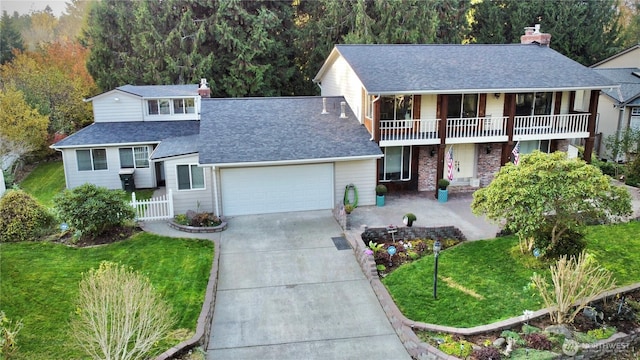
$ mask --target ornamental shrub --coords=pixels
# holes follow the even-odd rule
[[[542,333],[533,333],[524,336],[528,346],[534,349],[539,350],[551,350],[553,346],[552,342]]]
[[[482,347],[484,348],[477,349],[472,352],[471,356],[473,359],[480,360],[498,360],[502,359],[502,354],[501,356],[500,350],[494,347]]]
[[[22,190],[9,190],[0,200],[0,242],[15,242],[36,240],[47,231],[52,223],[53,218],[46,208],[38,203],[31,195]]]
[[[82,236],[95,237],[112,228],[123,225],[127,222],[133,220],[135,215],[133,207],[128,202],[126,198],[126,193],[122,190],[111,190],[91,184],[85,184],[73,189],[67,189],[54,197],[55,211],[60,221],[66,222],[69,226],[79,232]]]

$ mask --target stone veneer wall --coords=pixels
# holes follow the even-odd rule
[[[500,169],[500,164],[502,152],[502,143],[493,143],[491,144],[482,144],[478,150],[476,175],[480,180],[480,187],[487,187],[493,179],[495,175]],[[486,152],[486,146],[488,145],[492,147],[491,151],[488,155]]]
[[[436,151],[436,155],[430,156],[431,150],[436,148],[436,146],[419,146],[418,163],[418,191],[433,191],[436,189],[437,155],[437,149]]]
[[[367,244],[371,241],[378,243],[391,241],[395,238],[396,241],[403,240],[407,240],[425,238],[437,240],[452,239],[456,239],[464,242],[466,238],[462,232],[457,228],[453,226],[445,226],[443,227],[398,227],[396,232],[393,237],[388,232],[388,228],[366,228],[362,234],[361,237],[365,244]]]
[[[480,179],[480,186],[485,187],[492,181],[495,175],[500,169],[500,163],[502,151],[502,143],[489,143],[487,144],[480,144],[476,146],[476,177]],[[436,191],[436,186],[437,156],[430,157],[431,146],[419,147],[418,162],[419,160],[418,171],[418,191]],[[478,189],[469,185],[451,186],[448,188],[450,192],[471,192]],[[492,148],[489,154],[486,153],[486,148],[489,144]]]

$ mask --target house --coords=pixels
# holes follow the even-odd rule
[[[599,119],[597,131],[600,136],[600,145],[598,152],[598,157],[612,160],[625,160],[623,154],[616,159],[612,159],[610,151],[606,146],[606,138],[613,135],[620,136],[628,127],[640,131],[640,43],[629,48],[592,66],[594,71],[616,83],[619,87],[603,90],[600,95],[598,106]]]
[[[548,48],[551,36],[540,32],[539,27],[527,28],[521,44],[503,45],[336,45],[314,79],[323,93],[317,97],[211,99],[205,79],[200,85],[156,86],[123,86],[90,99],[93,103],[95,123],[51,146],[62,152],[68,189],[89,182],[112,188],[151,188],[163,186],[172,191],[175,213],[201,209],[228,216],[261,213],[329,209],[342,202],[345,189],[353,183],[359,194],[359,205],[374,205],[376,184],[385,183],[392,189],[432,191],[441,177],[452,179],[451,191],[462,191],[488,185],[497,171],[509,161],[514,152],[569,150],[573,144],[585,144],[585,159],[589,161],[594,144],[599,91],[617,87],[616,83]]]
[[[616,83],[549,48],[551,36],[536,28],[526,28],[520,44],[496,45],[336,45],[313,80],[321,87],[322,96],[342,95],[354,111],[358,121],[366,127],[372,139],[379,145],[385,156],[378,161],[378,181],[387,184],[389,188],[425,191],[435,190],[439,178],[451,178],[450,191],[466,191],[489,184],[498,170],[509,161],[515,148],[522,155],[537,150],[548,152],[559,150],[568,151],[571,144],[584,144],[585,160],[589,161],[594,144],[599,91],[603,89],[616,88]]]
[[[342,201],[346,185],[353,184],[358,188],[360,205],[375,204],[376,162],[383,155],[342,97],[297,97],[217,99],[208,98],[210,92],[204,79],[200,85],[150,86],[124,86],[91,98],[96,122],[52,146],[62,153],[67,187],[72,188],[88,182],[114,189],[123,187],[128,176],[132,176],[135,188],[152,188],[163,186],[173,194],[174,213],[184,213],[189,210],[209,211],[226,216],[263,213],[327,209]]]

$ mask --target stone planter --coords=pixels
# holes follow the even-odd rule
[[[224,231],[227,227],[227,222],[223,221],[220,225],[213,227],[197,227],[185,225],[177,224],[172,218],[168,222],[169,226],[177,230],[192,233],[212,233]]]

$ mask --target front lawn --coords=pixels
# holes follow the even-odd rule
[[[473,241],[442,252],[439,259],[438,278],[438,300],[433,299],[433,282],[434,260],[432,255],[397,269],[382,280],[404,315],[413,320],[429,323],[459,327],[469,327],[486,324],[521,315],[524,310],[537,310],[545,306],[534,288],[530,288],[530,278],[534,272],[549,274],[548,266],[544,265],[533,268],[529,268],[514,255],[520,253],[512,250],[519,243],[515,237],[511,236],[491,240]],[[586,230],[587,252],[593,255],[601,265],[614,273],[618,287],[640,281],[640,221],[623,224],[590,227]]]
[[[193,334],[203,301],[213,257],[213,243],[206,240],[178,239],[158,236],[146,233],[141,233],[128,240],[108,245],[89,248],[74,248],[48,242],[0,243],[0,305],[9,318],[15,320],[23,319],[24,327],[16,339],[20,348],[14,359],[78,359],[87,357],[80,348],[73,343],[68,333],[68,322],[75,310],[73,304],[82,274],[92,268],[97,268],[101,261],[106,260],[120,263],[129,266],[147,276],[153,285],[172,306],[177,318],[175,329],[186,328]],[[156,349],[163,352],[167,347]]]

